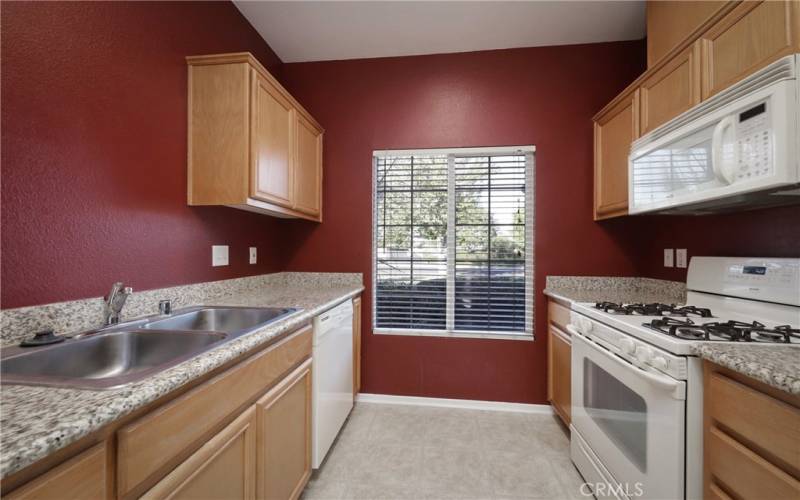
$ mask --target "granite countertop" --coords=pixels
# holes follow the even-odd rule
[[[695,350],[696,354],[702,358],[745,375],[779,389],[794,395],[800,395],[800,348],[783,345],[758,345],[750,343],[704,343],[698,345]]]
[[[685,303],[686,297],[685,283],[680,282],[634,277],[595,277],[573,276],[548,276],[544,293],[553,298],[567,303],[578,302],[596,302],[605,301],[621,303],[650,303],[655,302],[681,304]]]
[[[274,341],[326,310],[360,293],[363,289],[362,284],[344,283],[322,285],[318,282],[298,282],[291,283],[274,283],[267,287],[221,296],[215,299],[208,298],[193,305],[219,305],[273,307],[301,307],[302,311],[209,351],[167,370],[120,389],[98,391],[16,385],[0,385],[0,477],[4,478],[145,405],[253,349]]]

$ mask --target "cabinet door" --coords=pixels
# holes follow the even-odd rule
[[[640,88],[641,112],[640,116],[641,134],[644,135],[672,118],[689,109],[700,102],[700,89],[699,44],[695,44],[674,58],[644,81]]]
[[[639,94],[638,89],[621,97],[619,101],[594,121],[594,139],[595,153],[594,157],[595,207],[595,219],[599,219],[626,214],[628,205],[628,158],[632,142],[638,137],[638,98]]]
[[[321,214],[322,164],[322,132],[313,124],[298,112],[296,129],[297,139],[294,195],[294,209],[310,215],[317,216]]]
[[[289,100],[278,90],[254,71],[253,73],[252,148],[251,197],[291,209],[293,205],[294,174],[295,111]]]
[[[311,474],[311,392],[312,388],[311,369],[312,360],[310,358],[265,395],[256,405],[258,413],[257,462],[257,498],[262,499],[286,500],[298,498]]]
[[[177,499],[254,499],[256,465],[255,446],[256,440],[255,417],[255,408],[251,407],[216,435],[141,497],[148,499],[172,498]]]
[[[353,300],[353,354],[353,394],[355,398],[360,391],[361,383],[361,374],[360,372],[361,362],[361,299],[362,298],[358,297]]]
[[[551,325],[549,329],[548,352],[549,377],[548,382],[548,398],[559,416],[568,426],[571,418],[571,343],[568,335]]]
[[[734,9],[712,28],[702,35],[703,79],[703,99],[708,98],[775,60],[800,49],[798,38],[800,7],[796,1],[765,1],[763,2],[743,2]]]
[[[652,67],[663,57],[687,38],[714,14],[726,6],[726,2],[717,0],[709,1],[694,1],[649,0],[646,7],[647,41],[647,50],[648,68]]]
[[[7,495],[8,499],[20,500],[49,499],[58,500],[81,499],[97,499],[112,498],[109,486],[109,470],[106,449],[106,443],[101,443],[49,471]]]

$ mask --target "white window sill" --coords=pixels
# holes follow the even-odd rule
[[[467,338],[486,339],[505,340],[528,341],[534,341],[534,335],[531,333],[505,333],[460,331],[452,332],[437,330],[424,330],[373,328],[373,333],[377,335],[410,336],[446,337],[451,338]]]

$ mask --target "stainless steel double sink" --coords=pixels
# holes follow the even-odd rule
[[[3,349],[0,355],[0,381],[5,384],[19,384],[94,389],[108,389],[117,388],[143,379],[148,376],[165,370],[222,344],[252,332],[298,311],[298,308],[261,308],[207,306],[183,309],[166,316],[154,316],[79,334],[60,343],[47,346],[30,348],[14,347]]]

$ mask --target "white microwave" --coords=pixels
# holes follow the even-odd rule
[[[634,142],[629,157],[629,213],[701,213],[737,210],[768,206],[800,203],[800,165],[797,154],[800,149],[799,105],[800,95],[799,55],[791,55],[781,59],[677,117]]]

